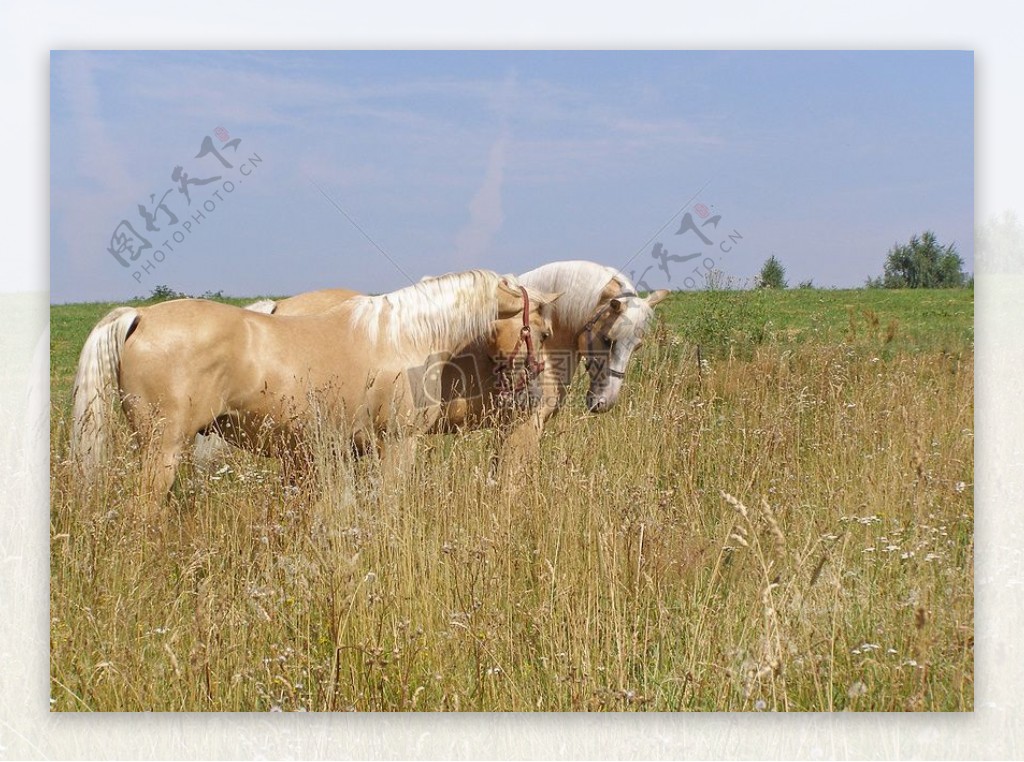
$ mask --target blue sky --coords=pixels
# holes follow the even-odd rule
[[[192,294],[281,295],[334,285],[382,293],[426,275],[477,267],[517,273],[556,259],[585,258],[620,267],[656,287],[689,288],[694,271],[710,265],[740,280],[754,275],[771,253],[784,263],[791,286],[807,278],[822,286],[854,287],[880,272],[888,247],[928,228],[956,246],[973,271],[973,56],[968,52],[522,52],[54,52],[51,58],[51,302],[118,300],[149,293],[158,283]],[[122,220],[151,245],[125,268],[107,251]],[[157,210],[150,233],[137,208],[165,195],[166,207],[179,221]],[[190,204],[171,175],[178,165],[194,180],[221,179],[189,186]],[[207,135],[231,168],[211,154],[196,158]],[[652,258],[657,243],[671,256],[694,257],[685,262]],[[704,235],[679,230],[686,211]]]

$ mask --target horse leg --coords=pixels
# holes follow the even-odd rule
[[[226,462],[231,453],[231,445],[214,431],[207,433],[200,433],[196,435],[192,449],[191,462],[198,470],[211,472]]]
[[[557,379],[549,377],[542,379],[542,396],[536,407],[529,415],[518,419],[509,426],[499,427],[499,437],[497,451],[491,462],[492,479],[496,473],[501,483],[510,487],[522,487],[530,473],[536,471],[540,461],[540,441],[546,422],[557,413],[568,392],[568,386]]]
[[[124,408],[140,450],[141,458],[141,498],[145,504],[145,512],[158,511],[165,502],[172,486],[185,449],[200,427],[194,426],[179,406],[164,404],[159,406],[132,395],[126,398]]]
[[[164,425],[153,437],[144,450],[142,462],[142,480],[144,499],[154,506],[159,506],[164,503],[174,482],[179,464],[189,437],[181,430]]]

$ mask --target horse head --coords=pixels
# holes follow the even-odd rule
[[[498,319],[493,322],[487,349],[493,361],[493,371],[498,377],[495,384],[500,400],[530,406],[539,401],[541,394],[540,375],[547,365],[547,356],[544,346],[552,333],[553,306],[560,296],[561,292],[549,293],[521,286],[515,276],[507,275],[498,284]]]
[[[653,307],[669,295],[667,290],[658,290],[643,298],[631,291],[624,291],[599,306],[577,336],[577,349],[584,361],[590,380],[590,385],[586,395],[587,408],[594,413],[606,412],[614,406],[621,390],[630,358],[642,343],[654,315]]]

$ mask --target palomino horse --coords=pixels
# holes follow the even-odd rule
[[[380,444],[384,435],[393,441],[431,429],[441,412],[442,375],[429,369],[481,342],[512,367],[527,335],[526,370],[513,371],[509,386],[538,392],[536,374],[543,358],[542,341],[549,337],[551,295],[520,288],[514,277],[486,271],[470,271],[430,279],[384,296],[356,296],[322,314],[274,317],[205,300],[177,300],[146,307],[113,309],[91,332],[82,351],[75,382],[72,451],[88,472],[95,470],[102,454],[110,396],[118,393],[132,429],[141,435],[144,485],[154,499],[163,499],[172,485],[183,450],[197,433],[213,429],[237,446],[283,458],[286,466],[294,453],[301,452],[304,431],[317,413],[336,429],[350,432],[357,452]]]
[[[515,437],[515,429],[529,424],[529,414],[523,414],[523,404],[514,404],[518,396],[515,387],[507,385],[507,353],[495,352],[491,342],[479,338],[463,350],[442,363],[434,366],[432,371],[440,374],[441,387],[440,391],[441,413],[433,427],[434,431],[451,431],[459,427],[493,425],[502,430],[503,437]],[[341,288],[331,288],[302,293],[279,301],[262,300],[245,307],[249,310],[280,316],[319,314],[332,310],[353,297],[362,296],[359,292]],[[546,304],[550,305],[560,298],[561,293],[546,294]],[[429,275],[420,282],[433,279]]]
[[[613,268],[587,261],[575,260],[546,264],[519,277],[523,284],[544,292],[557,292],[562,295],[554,307],[550,337],[544,346],[550,365],[541,378],[543,389],[542,401],[529,423],[520,425],[508,436],[507,445],[519,451],[536,449],[545,423],[563,404],[577,366],[582,359],[591,381],[586,394],[587,409],[595,413],[606,412],[614,406],[621,390],[630,358],[640,345],[654,315],[654,307],[668,295],[667,290],[659,290],[641,298],[628,278]],[[433,427],[441,431],[486,425],[492,421],[494,397],[484,394],[460,395],[451,391],[445,395],[443,412]],[[346,289],[326,289],[298,295],[275,303],[267,301],[248,306],[278,315],[292,315],[333,309],[357,293]],[[471,375],[467,364],[487,361],[479,358],[473,361],[463,358],[456,376]]]
[[[465,425],[472,411],[472,419],[480,424],[485,416],[488,423],[501,426],[509,423],[509,411],[520,406],[509,404],[516,390],[507,384],[508,376],[503,372],[507,367],[507,353],[496,353],[490,342],[479,339],[434,369],[441,375],[440,400],[443,412],[434,428],[442,429],[452,420],[457,420],[459,426]],[[307,292],[277,301],[265,300],[248,305],[246,309],[281,316],[320,314],[332,310],[353,297],[361,296],[358,292],[347,289],[335,288]],[[547,305],[562,297],[560,293],[547,294]],[[421,282],[433,279],[427,276]]]

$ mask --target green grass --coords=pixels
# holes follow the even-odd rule
[[[713,348],[726,341],[734,328],[749,331],[767,326],[775,340],[789,343],[812,342],[833,343],[875,335],[883,338],[894,320],[897,326],[888,351],[954,350],[973,345],[974,290],[897,290],[875,289],[843,290],[793,289],[782,291],[700,291],[675,293],[658,308],[666,325],[688,344],[698,344],[702,338]],[[70,386],[79,352],[89,331],[103,315],[121,304],[100,302],[51,306],[51,398],[59,409],[70,404]],[[216,301],[242,306],[265,297],[225,297]],[[140,307],[151,302],[135,300],[123,304]],[[879,324],[873,327],[867,313],[875,313]]]
[[[775,340],[791,343],[808,342],[834,343],[887,335],[890,325],[894,326],[894,336],[888,343],[891,351],[915,351],[945,348],[955,350],[973,343],[974,291],[968,289],[916,290],[859,289],[855,290],[789,289],[785,290],[676,292],[664,307],[665,320],[676,330],[686,335],[688,326],[701,327],[709,315],[721,314],[728,319],[712,325],[712,331],[730,318],[748,331],[767,324]]]
[[[156,526],[138,520],[132,452],[113,462],[104,489],[84,491],[66,460],[69,388],[79,347],[93,324],[111,305],[65,305],[52,309],[51,580],[51,688],[55,710],[608,710],[970,711],[973,703],[973,292],[803,291],[675,294],[659,309],[664,321],[631,366],[625,394],[612,412],[592,417],[581,410],[582,385],[549,430],[529,484],[514,492],[485,483],[492,433],[427,438],[413,473],[397,477],[375,460],[337,462],[323,446],[318,496],[310,500],[287,496],[270,461],[233,451],[220,474],[183,472],[177,493]]]

